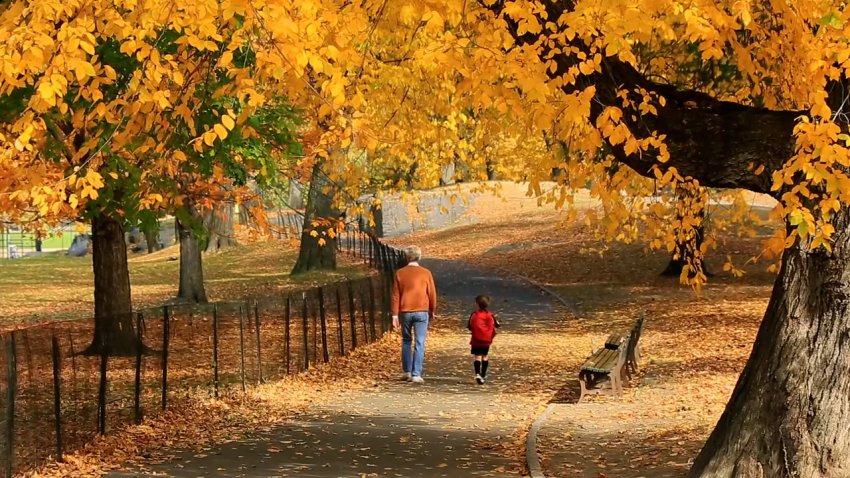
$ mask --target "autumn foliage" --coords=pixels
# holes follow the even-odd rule
[[[838,442],[832,456],[847,456],[850,440],[820,422],[812,426],[799,417],[812,407],[846,425],[850,413],[776,388],[768,377],[782,376],[814,396],[829,395],[849,381],[846,372],[836,374],[837,387],[784,367],[799,355],[827,367],[847,319],[839,297],[822,284],[847,283],[841,272],[850,226],[850,137],[847,133],[848,8],[841,2],[764,0],[605,0],[356,1],[316,0],[145,2],[18,0],[0,6],[0,188],[2,213],[15,222],[47,224],[68,218],[119,217],[131,222],[181,206],[197,192],[223,201],[240,192],[240,179],[287,171],[277,155],[249,155],[234,146],[262,134],[249,119],[281,100],[298,111],[305,129],[317,132],[309,153],[295,166],[325,176],[339,206],[349,206],[361,192],[435,186],[445,165],[462,165],[467,178],[486,178],[496,171],[505,179],[528,179],[532,191],[563,207],[572,203],[575,189],[586,188],[603,203],[602,213],[586,217],[608,237],[628,240],[649,236],[651,245],[673,251],[700,226],[706,198],[676,207],[682,189],[740,189],[772,195],[778,202],[771,218],[786,222],[766,248],[776,254],[785,250],[770,315],[750,364],[755,370],[742,376],[785,397],[785,409],[758,402],[744,391],[734,397],[729,422],[737,428],[754,416],[763,427],[780,416],[790,419],[793,469],[807,476],[849,466],[845,458],[819,466],[820,448]],[[782,470],[782,457],[764,451],[786,447],[782,433],[743,446],[746,470]],[[788,321],[802,318],[829,344],[816,350]],[[683,268],[682,279],[697,285],[706,280],[699,265]],[[733,216],[749,220],[742,195],[719,199],[738,206]],[[704,459],[698,467],[733,474],[729,460],[709,463]],[[555,175],[560,186],[546,193],[539,184]],[[739,445],[713,443],[727,459]],[[832,279],[812,280],[810,270],[831,271]],[[692,257],[697,262],[712,242],[707,240]]]

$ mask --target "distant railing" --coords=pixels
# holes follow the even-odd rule
[[[390,299],[392,275],[403,257],[401,252],[364,233],[350,230],[337,237],[338,250],[352,254],[379,272],[368,277],[329,284],[282,295],[236,302],[167,306],[140,310],[129,316],[113,318],[121,322],[122,344],[116,345],[115,332],[101,334],[94,354],[82,354],[95,340],[93,319],[55,322],[0,334],[0,472],[7,477],[55,459],[86,444],[98,434],[105,434],[160,413],[174,403],[202,394],[217,397],[224,392],[239,393],[250,385],[275,380],[350,353],[354,349],[374,341],[391,328]]]

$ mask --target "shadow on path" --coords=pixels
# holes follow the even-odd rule
[[[542,339],[549,328],[563,326],[562,314],[554,301],[532,286],[513,279],[498,277],[486,270],[458,262],[431,259],[422,262],[434,272],[440,300],[437,317],[440,331],[428,338],[424,385],[391,381],[362,392],[353,392],[340,396],[270,430],[233,443],[216,446],[199,455],[196,451],[177,451],[169,463],[148,466],[149,471],[113,472],[107,478],[159,476],[182,477],[217,476],[224,477],[353,477],[372,476],[425,477],[482,476],[517,476],[522,468],[517,438],[557,387],[544,361],[546,344]],[[466,320],[474,304],[475,295],[490,294],[503,327],[492,350],[493,363],[486,385],[476,386],[471,378]],[[398,362],[386,366],[399,369]]]

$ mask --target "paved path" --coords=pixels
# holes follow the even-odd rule
[[[545,361],[546,340],[541,340],[547,328],[563,326],[562,314],[550,297],[522,282],[496,277],[492,273],[459,263],[433,260],[423,263],[434,271],[442,301],[437,319],[454,327],[429,339],[426,358],[425,383],[388,382],[367,393],[353,393],[331,399],[329,403],[249,439],[220,446],[198,456],[195,452],[178,453],[170,463],[151,466],[150,472],[114,472],[108,478],[160,476],[183,477],[217,476],[222,477],[335,477],[392,476],[407,477],[517,476],[521,468],[521,435],[557,386]],[[476,294],[490,293],[503,327],[491,352],[493,361],[486,384],[478,387],[472,380],[465,323]]]

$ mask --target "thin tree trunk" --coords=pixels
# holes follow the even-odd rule
[[[94,290],[94,306],[95,320],[94,337],[91,345],[81,353],[89,355],[102,353],[104,345],[110,355],[129,355],[135,353],[137,342],[133,320],[130,283],[124,228],[120,221],[103,214],[97,214],[92,221]]]
[[[485,160],[485,166],[487,179],[490,181],[494,181],[497,179],[494,162],[488,156]]]
[[[299,256],[291,274],[303,273],[312,270],[336,270],[336,239],[328,234],[328,230],[339,216],[339,212],[333,208],[334,196],[333,187],[321,170],[323,162],[319,161],[313,168],[304,217]],[[319,226],[313,226],[315,222]]]
[[[440,187],[441,186],[451,185],[456,183],[456,164],[454,160],[451,163],[441,166],[441,172],[439,180]]]
[[[683,184],[677,187],[677,202],[675,206],[677,215],[677,224],[681,225],[683,220],[686,216],[686,212],[691,211],[698,225],[688,228],[680,227],[680,231],[674,231],[678,234],[668,265],[660,275],[680,278],[687,265],[691,268],[689,272],[689,277],[694,277],[701,273],[707,276],[710,275],[705,266],[702,250],[705,232],[707,195],[704,189],[691,184]]]
[[[850,476],[850,338],[850,209],[845,207],[835,217],[836,234],[832,253],[821,249],[812,251],[798,244],[785,251],[780,272],[750,357],[721,418],[691,469],[690,477],[735,478],[773,478],[777,477],[834,478]]]
[[[177,295],[177,300],[193,303],[204,303],[208,301],[205,290],[203,274],[203,266],[201,248],[197,236],[192,228],[177,219],[177,224],[180,248],[179,288]]]
[[[211,253],[218,252],[226,248],[232,247],[238,244],[234,237],[234,205],[229,202],[222,203],[207,213],[204,219],[204,224],[205,228],[208,233],[208,241],[205,248],[205,252]]]
[[[304,186],[300,183],[294,180],[289,180],[288,202],[287,206],[292,209],[299,210],[304,208],[304,200],[303,196],[304,190]]]
[[[159,237],[159,225],[155,223],[155,225],[145,228],[143,232],[145,237],[147,248],[147,253],[152,253],[160,250]]]
[[[669,277],[680,277],[686,265],[691,264],[691,265],[699,263],[699,267],[705,275],[710,275],[701,258],[694,257],[695,251],[699,251],[702,245],[704,234],[704,226],[695,227],[693,236],[684,240],[677,240],[674,250],[668,263],[661,275]],[[690,275],[694,276],[695,272],[691,271]]]

